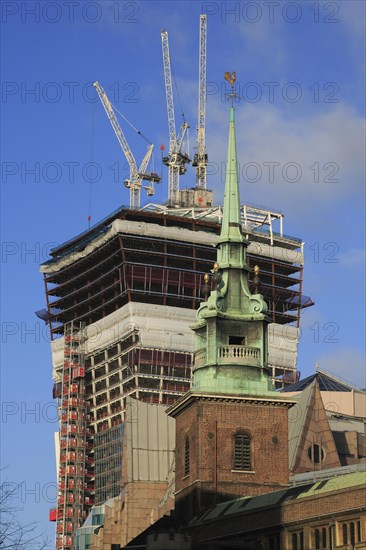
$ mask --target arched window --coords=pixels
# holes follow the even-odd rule
[[[234,470],[242,470],[251,471],[252,467],[251,452],[251,440],[249,435],[246,432],[240,431],[234,435]]]
[[[188,436],[186,436],[185,441],[185,445],[184,464],[184,476],[188,476],[190,473],[190,444]]]
[[[324,528],[322,528],[322,548],[326,549],[327,547],[327,530],[324,526]]]
[[[344,523],[342,527],[343,540],[343,544],[346,545],[348,542],[348,528],[347,524]]]
[[[361,522],[359,521],[357,521],[357,542],[360,542],[361,540]]]
[[[355,525],[352,521],[350,524],[350,538],[351,546],[353,547],[355,543]]]

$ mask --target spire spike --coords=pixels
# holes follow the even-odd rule
[[[234,241],[239,242],[243,242],[243,238],[241,230],[240,196],[239,191],[239,183],[237,163],[236,138],[235,133],[235,107],[230,107],[230,124],[226,173],[224,201],[223,216],[220,238],[220,242],[230,242]]]

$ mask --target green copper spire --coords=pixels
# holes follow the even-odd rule
[[[237,395],[270,395],[272,387],[267,370],[267,327],[269,320],[266,315],[267,307],[261,294],[256,290],[254,295],[250,292],[248,284],[248,268],[246,258],[246,252],[249,242],[242,233],[239,186],[236,145],[234,107],[231,107],[223,216],[221,231],[217,244],[217,262],[214,267],[212,276],[214,288],[198,310],[195,324],[192,328],[196,333],[195,362],[192,391]],[[203,292],[208,293],[210,276],[206,274]],[[256,268],[256,289],[259,285],[259,274]]]
[[[230,113],[230,124],[226,173],[225,189],[224,200],[223,217],[220,238],[220,242],[243,242],[241,230],[240,200],[237,164],[236,138],[235,133],[235,109],[231,106]]]
[[[224,198],[223,217],[220,236],[217,242],[218,252],[217,261],[222,269],[229,267],[240,269],[246,269],[246,247],[249,243],[242,233],[239,185],[235,129],[235,109],[231,106],[230,113],[230,122],[225,185]]]

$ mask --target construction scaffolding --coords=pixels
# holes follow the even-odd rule
[[[58,489],[56,523],[56,548],[64,550],[75,548],[75,537],[77,528],[81,526],[94,502],[92,495],[94,489],[92,481],[94,476],[92,459],[88,454],[88,450],[91,449],[89,439],[92,435],[88,420],[88,404],[85,391],[85,324],[72,322],[65,325],[64,344],[64,360],[60,395],[60,419],[59,446],[60,450],[58,480]]]
[[[90,415],[90,422],[94,424],[96,434],[121,423],[124,418],[125,403],[126,397],[130,395],[144,402],[160,404],[172,404],[179,397],[189,390],[190,384],[193,354],[159,348],[150,348],[139,345],[128,345],[129,337],[121,339],[120,343],[104,349],[91,357],[91,387],[88,388],[91,394]]]
[[[95,479],[95,503],[97,504],[106,502],[110,498],[119,494],[121,487],[121,477],[123,450],[124,422],[99,432],[94,435],[94,457]]]

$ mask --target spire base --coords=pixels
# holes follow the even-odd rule
[[[278,395],[273,389],[271,382],[266,373],[260,368],[254,366],[232,365],[204,365],[206,366],[193,368],[194,382],[192,387],[192,391],[212,393],[226,395],[256,395],[267,396]]]

